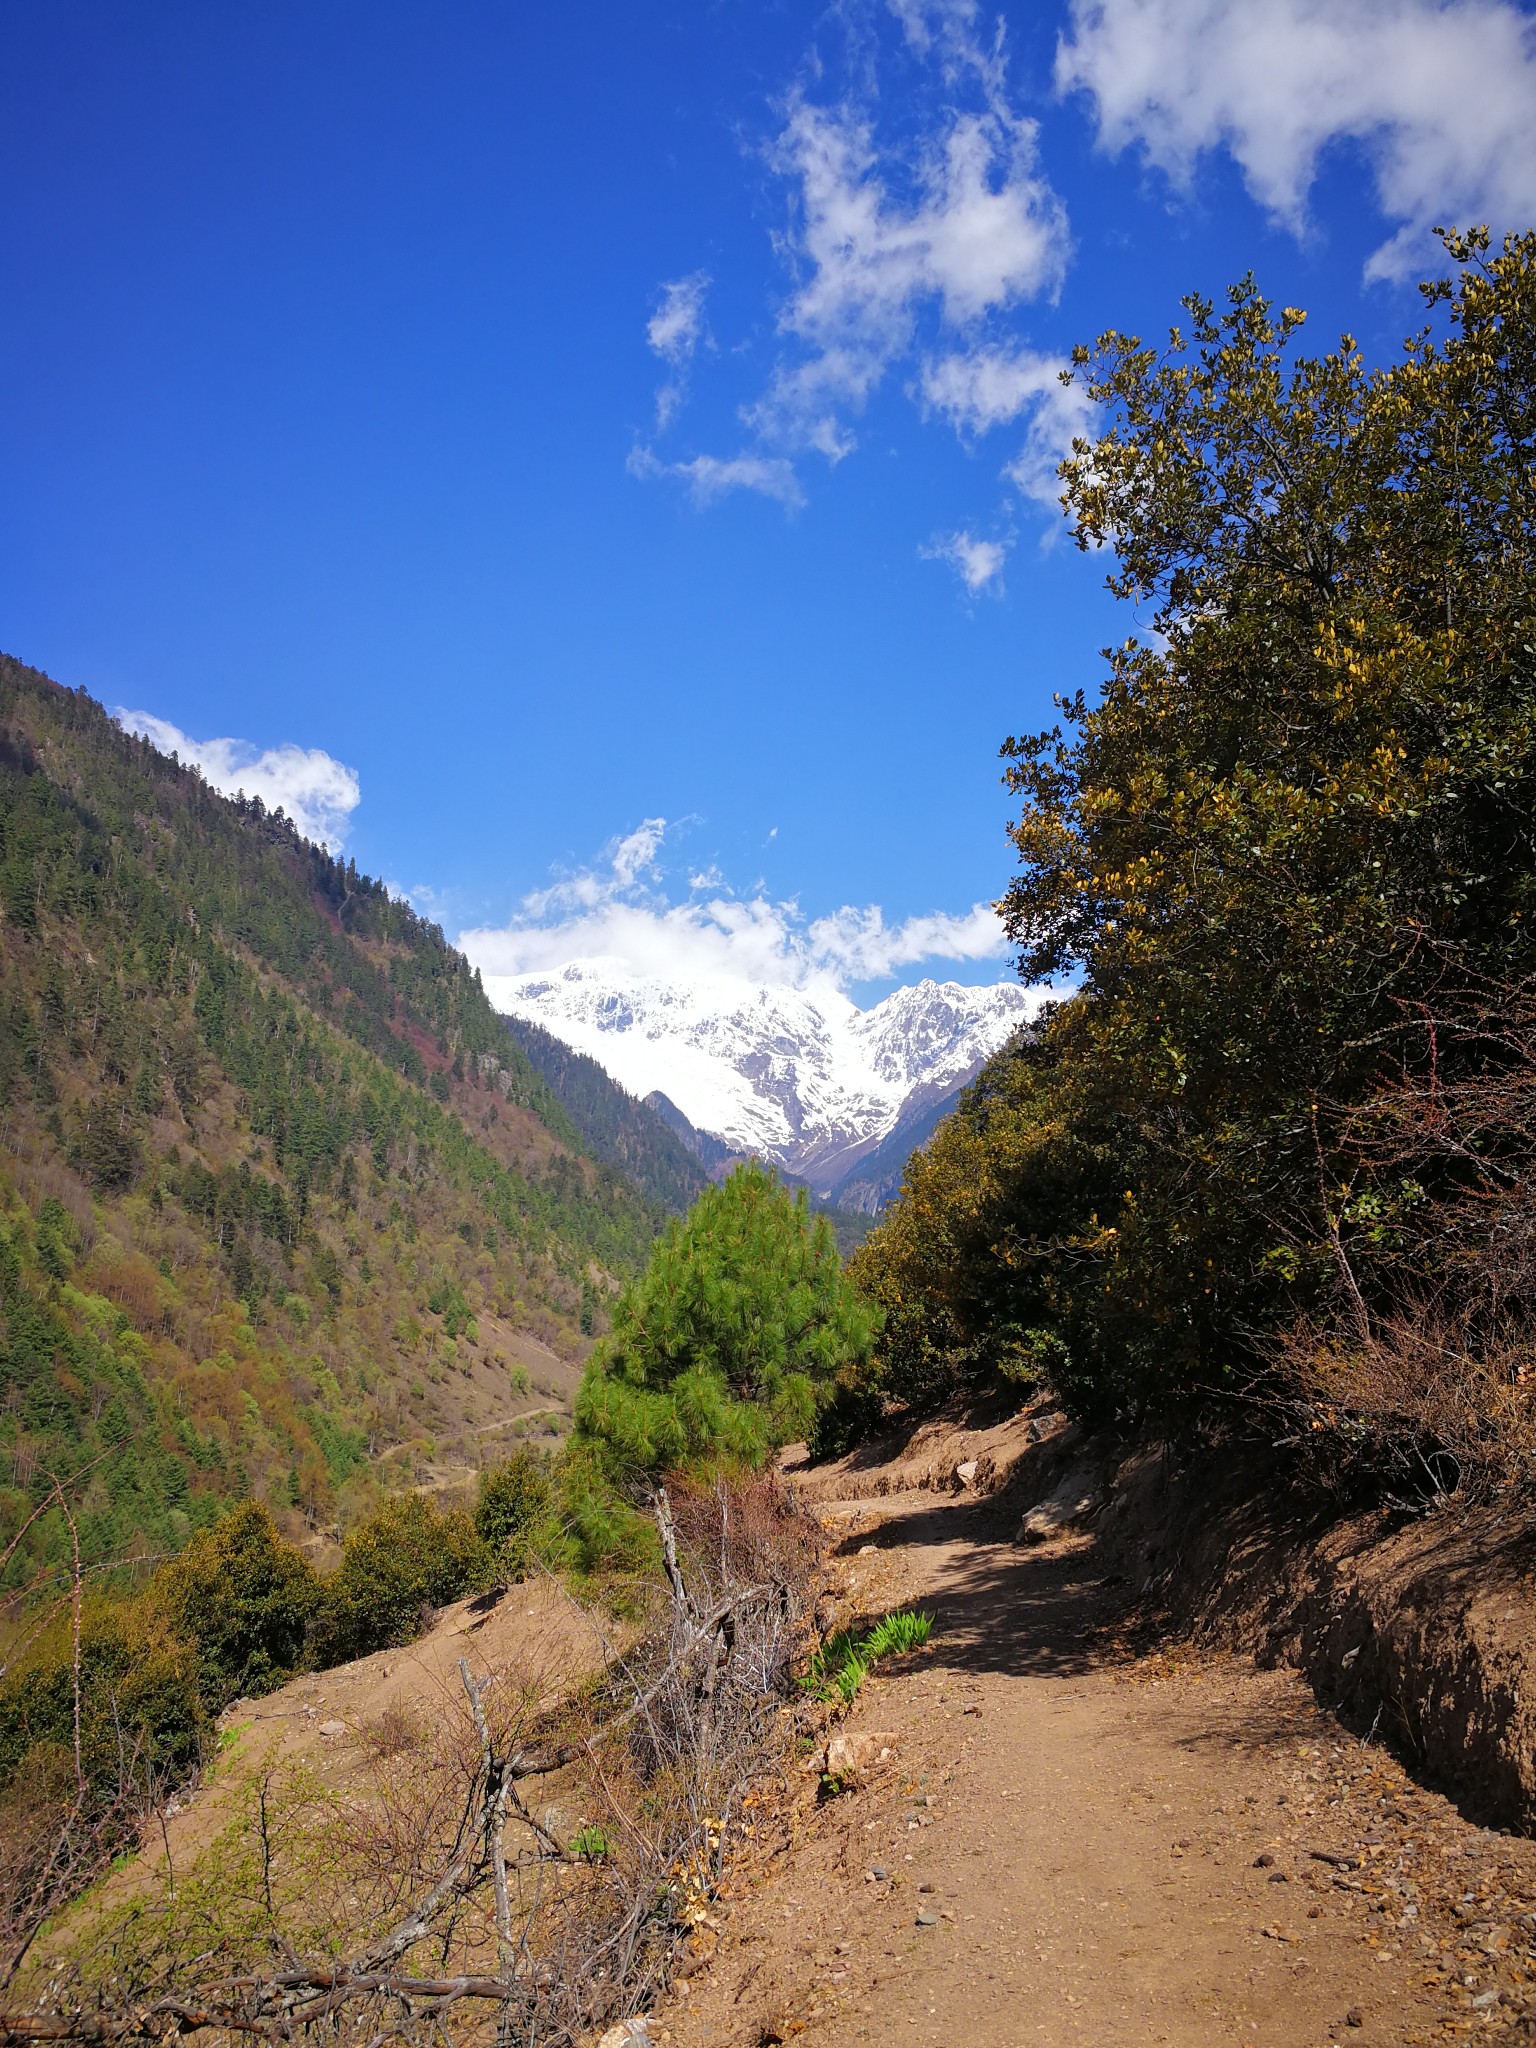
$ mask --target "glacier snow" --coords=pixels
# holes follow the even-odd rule
[[[588,958],[545,973],[486,980],[497,1008],[533,1021],[601,1064],[623,1087],[641,1098],[659,1090],[700,1130],[718,1136],[737,1152],[757,1154],[825,1191],[917,1109],[954,1091],[1041,1006],[1046,994],[1011,983],[977,987],[928,980],[897,990],[866,1011],[836,988],[757,984],[726,976],[665,980],[639,974],[618,958]]]

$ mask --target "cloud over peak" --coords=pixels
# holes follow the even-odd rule
[[[661,856],[670,826],[653,817],[609,845],[600,861],[527,896],[507,925],[464,931],[458,942],[490,984],[592,958],[621,959],[636,973],[668,981],[720,977],[778,986],[842,988],[851,982],[883,979],[930,959],[965,961],[1004,959],[1008,950],[996,912],[985,902],[958,914],[939,912],[888,922],[879,906],[843,906],[820,918],[807,918],[793,901],[774,901],[761,891],[742,898],[729,893],[713,868],[688,875],[689,893],[678,899],[669,893]]]

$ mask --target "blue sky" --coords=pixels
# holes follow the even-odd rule
[[[1214,293],[1251,266],[1274,297],[1309,308],[1315,346],[1348,327],[1380,359],[1413,327],[1436,219],[1536,222],[1536,31],[1513,0],[1062,0],[1058,6],[644,4],[98,5],[12,0],[0,16],[0,269],[7,311],[0,328],[0,645],[197,753],[213,780],[260,789],[406,891],[499,974],[609,947],[665,972],[703,966],[790,979],[825,973],[865,995],[922,972],[990,980],[1006,970],[984,906],[1009,878],[997,743],[1049,721],[1051,692],[1095,684],[1101,644],[1128,631],[1050,508],[1049,467],[1075,416],[1053,373],[1070,344],[1110,325],[1158,333],[1192,287]]]

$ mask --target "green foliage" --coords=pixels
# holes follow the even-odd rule
[[[80,1647],[80,1765],[87,1816],[105,1808],[125,1792],[180,1784],[201,1758],[211,1727],[201,1691],[198,1654],[190,1641],[176,1632],[152,1600],[93,1601],[83,1617]],[[67,1613],[63,1613],[0,1683],[0,1794],[12,1790],[25,1772],[31,1780],[75,1783],[73,1651]]]
[[[1489,255],[1485,236],[1448,239],[1458,277],[1428,290],[1445,330],[1412,338],[1400,362],[1369,371],[1350,339],[1320,358],[1299,353],[1300,313],[1273,311],[1246,279],[1220,311],[1198,297],[1162,352],[1115,332],[1077,355],[1077,374],[1111,418],[1062,472],[1079,546],[1116,550],[1111,590],[1140,607],[1159,637],[1114,648],[1101,698],[1063,700],[1059,729],[1006,744],[1020,866],[1003,906],[1026,976],[1081,972],[1081,989],[1030,1043],[1001,1053],[922,1159],[853,1270],[887,1312],[881,1359],[888,1392],[921,1406],[964,1377],[1047,1373],[1079,1414],[1101,1420],[1171,1412],[1255,1367],[1254,1339],[1331,1296],[1347,1263],[1363,1306],[1384,1298],[1398,1270],[1434,1269],[1441,1247],[1414,1234],[1420,1182],[1343,1144],[1355,1107],[1437,1055],[1425,1020],[1467,990],[1517,986],[1536,964],[1536,531],[1529,482],[1536,445],[1536,236]],[[1491,1059],[1466,1036],[1439,1048],[1444,1083]]]
[[[912,1611],[895,1611],[885,1616],[869,1633],[864,1640],[863,1649],[866,1656],[876,1661],[887,1656],[904,1653],[923,1646],[928,1642],[932,1631],[932,1616]]]
[[[581,1579],[607,1580],[617,1589],[655,1574],[661,1569],[661,1552],[653,1520],[615,1488],[605,1447],[576,1436],[565,1446],[555,1465],[556,1515],[561,1536],[560,1561]]]
[[[485,1546],[497,1577],[504,1582],[523,1579],[550,1543],[555,1502],[555,1490],[547,1458],[531,1446],[520,1446],[502,1462],[481,1472],[473,1518],[475,1531]]]
[[[213,1715],[238,1696],[257,1696],[283,1682],[303,1661],[307,1634],[321,1604],[323,1584],[304,1554],[281,1540],[266,1508],[249,1501],[192,1540],[180,1556],[156,1572],[152,1590],[174,1631],[197,1645],[203,1701]]]
[[[839,1374],[859,1369],[869,1359],[875,1319],[843,1275],[829,1224],[811,1211],[804,1191],[792,1198],[768,1170],[745,1164],[702,1194],[687,1217],[668,1225],[642,1275],[628,1286],[614,1311],[613,1328],[589,1362],[576,1405],[577,1432],[603,1449],[615,1467],[659,1472],[690,1458],[720,1453],[758,1466],[779,1442],[808,1430]]]
[[[612,1853],[612,1842],[607,1832],[598,1825],[588,1824],[577,1831],[571,1838],[567,1846],[568,1853],[588,1863],[594,1864],[608,1860]]]
[[[902,1654],[926,1644],[932,1632],[932,1616],[903,1609],[888,1614],[863,1635],[851,1630],[838,1630],[817,1648],[801,1686],[815,1698],[830,1703],[851,1704],[875,1663],[890,1656]]]
[[[488,1552],[469,1517],[458,1510],[443,1511],[425,1494],[409,1493],[390,1500],[347,1537],[340,1567],[326,1583],[313,1634],[314,1661],[328,1666],[408,1643],[420,1632],[426,1614],[485,1584],[489,1575]]]

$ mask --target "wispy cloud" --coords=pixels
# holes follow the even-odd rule
[[[1060,489],[1057,469],[1076,439],[1091,434],[1093,407],[1079,384],[1063,384],[1066,358],[1027,350],[984,345],[927,359],[922,368],[921,394],[926,407],[945,416],[961,434],[974,439],[1025,417],[1025,438],[1003,472],[1028,499],[1047,509],[1056,510]]]
[[[1402,227],[1370,260],[1367,276],[1402,277],[1424,260],[1428,227],[1442,221],[1525,227],[1536,211],[1536,19],[1507,0],[1270,0],[1261,8],[1246,0],[1072,0],[1072,31],[1059,45],[1055,76],[1061,91],[1084,90],[1096,101],[1100,142],[1111,151],[1136,145],[1176,181],[1187,182],[1200,153],[1224,144],[1233,152],[1255,197],[1279,220],[1299,231],[1322,152],[1340,139],[1356,142],[1369,165],[1381,209]]]
[[[288,743],[261,749],[244,740],[230,738],[194,739],[169,722],[147,712],[120,708],[114,714],[125,730],[146,738],[161,751],[197,767],[211,785],[224,794],[257,797],[271,809],[281,808],[304,836],[338,853],[344,844],[352,814],[361,800],[361,785],[355,771],[322,750]]]
[[[779,314],[787,352],[748,418],[766,437],[838,458],[853,446],[848,417],[859,412],[894,364],[912,351],[919,313],[929,311],[949,330],[964,331],[986,315],[1055,289],[1064,269],[1068,248],[1064,209],[1036,168],[1036,124],[1011,114],[1004,102],[948,115],[920,141],[914,162],[886,165],[877,150],[872,122],[857,105],[821,106],[798,94],[791,101],[771,160],[795,190],[795,219],[784,246],[802,280]],[[891,171],[918,187],[909,204],[895,195]]]
[[[648,447],[638,446],[632,450],[627,465],[631,474],[644,479],[663,476],[675,477],[687,485],[696,503],[705,506],[732,492],[746,490],[774,499],[793,510],[804,504],[804,493],[792,463],[788,459],[747,452],[727,459],[702,454],[686,461],[663,461]]]
[[[1071,250],[1065,208],[1038,163],[1038,127],[1010,101],[1003,30],[983,41],[975,0],[891,0],[891,9],[923,83],[904,103],[901,138],[881,122],[880,90],[871,70],[838,95],[826,90],[824,74],[786,94],[764,160],[785,188],[789,216],[773,242],[787,279],[775,320],[776,349],[765,383],[739,410],[756,443],[733,456],[664,461],[650,446],[634,449],[628,466],[638,477],[675,477],[702,505],[732,489],[754,489],[794,506],[803,500],[800,466],[808,455],[841,463],[857,446],[857,421],[876,392],[904,365],[916,370],[923,352],[953,361],[987,346],[989,323],[1057,291]],[[679,352],[683,375],[702,320],[702,282],[696,277],[668,285],[646,331],[653,350]],[[658,402],[658,433],[678,411],[669,383]],[[1056,419],[1037,388],[1008,417],[1036,408]],[[924,402],[925,412],[954,417],[938,399]]]
[[[953,568],[970,594],[977,595],[990,588],[1000,593],[1007,553],[1011,542],[980,538],[965,530],[939,536],[918,550],[922,558],[946,563]]]
[[[704,303],[711,280],[706,272],[700,271],[662,285],[660,301],[645,328],[649,346],[670,368],[673,374],[659,387],[656,398],[656,433],[666,432],[686,398],[689,368],[696,349],[707,336],[704,320]]]
[[[653,817],[608,847],[601,860],[529,895],[505,926],[465,930],[458,939],[495,999],[497,985],[581,960],[618,958],[639,974],[670,980],[711,975],[774,985],[846,987],[851,982],[882,979],[930,960],[961,962],[1004,959],[1009,949],[992,906],[978,903],[960,914],[940,912],[888,922],[878,906],[843,906],[822,918],[806,918],[794,901],[776,901],[760,893],[738,898],[725,889],[715,868],[687,875],[688,894],[673,900],[661,856],[669,826]]]

